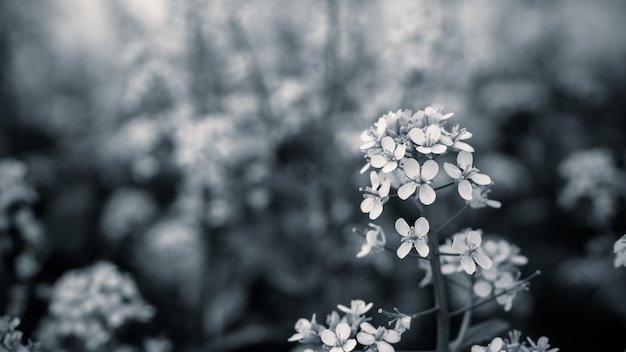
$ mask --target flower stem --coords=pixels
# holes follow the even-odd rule
[[[450,314],[448,306],[445,282],[441,269],[441,265],[439,257],[439,231],[434,231],[429,234],[431,253],[429,257],[433,275],[433,282],[436,305],[438,307],[437,314],[437,352],[444,352],[448,350],[450,335]],[[430,208],[425,206],[425,215],[427,219],[431,219]]]
[[[503,295],[523,289],[527,287],[530,280],[539,275],[540,275],[540,271],[538,270],[526,278],[521,280],[514,286],[508,289],[506,289],[499,293],[491,296],[476,303],[466,307],[458,309],[449,313],[450,316],[454,316],[476,308],[492,301]]]
[[[452,216],[442,225],[435,231],[438,232],[439,232],[443,230],[444,229],[459,216],[468,208],[468,204],[466,204],[460,209]]]
[[[434,188],[435,191],[448,187],[455,184],[455,182],[454,181]]]
[[[472,314],[473,310],[469,310],[463,313],[463,317],[459,331],[459,332],[455,340],[451,343],[450,350],[454,352],[458,351],[462,345],[464,338],[471,321]],[[472,292],[471,288],[468,291],[471,297]]]

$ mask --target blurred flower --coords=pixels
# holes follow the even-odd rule
[[[28,204],[34,201],[37,197],[34,190],[26,181],[26,167],[22,162],[11,159],[0,160],[0,229],[6,228],[9,225],[8,212],[10,206],[18,204]]]
[[[386,178],[381,178],[377,172],[373,171],[370,174],[371,187],[366,187],[365,190],[364,199],[361,203],[360,208],[362,212],[369,213],[369,219],[374,220],[380,216],[383,210],[383,204],[387,202],[390,189],[390,181]]]
[[[558,352],[560,348],[552,348],[550,349],[549,339],[547,337],[543,336],[538,339],[536,343],[531,340],[528,336],[527,339],[530,345],[529,350],[531,352]]]
[[[382,228],[374,224],[370,223],[370,229],[366,232],[365,237],[365,241],[362,245],[359,253],[356,254],[357,258],[360,258],[372,253],[377,253],[383,251],[386,243],[386,239],[385,234]]]
[[[114,241],[119,240],[133,231],[146,224],[157,214],[157,207],[150,193],[136,189],[128,188],[119,188],[110,196],[104,207],[101,223],[102,230],[107,239]]]
[[[436,193],[430,185],[430,183],[437,174],[440,166],[433,160],[427,160],[421,167],[418,161],[412,158],[407,158],[402,162],[402,167],[408,181],[409,182],[403,184],[397,191],[399,198],[406,200],[417,191],[419,200],[425,205],[430,205],[436,200]]]
[[[494,200],[488,199],[488,195],[490,191],[489,186],[478,185],[480,186],[472,186],[472,192],[471,199],[466,201],[466,202],[471,208],[476,209],[487,207],[496,208],[501,208],[501,202]]]
[[[374,328],[369,322],[365,322],[360,325],[361,331],[356,336],[358,342],[369,347],[364,351],[394,352],[395,350],[391,344],[399,342],[401,338],[400,334],[394,330],[388,330],[383,327]]]
[[[474,273],[476,269],[476,264],[485,269],[489,269],[492,265],[492,261],[482,251],[480,247],[482,239],[481,232],[470,230],[463,233],[461,233],[454,235],[452,245],[453,253],[458,253],[462,268],[470,275]]]
[[[622,266],[626,267],[626,234],[620,238],[620,239],[615,242],[614,247],[615,258],[614,262],[614,266],[617,268],[621,266]]]
[[[352,316],[359,317],[363,315],[371,309],[374,304],[371,302],[367,304],[362,300],[351,300],[351,307],[349,308],[343,305],[339,304],[337,305],[338,309],[347,314]]]
[[[28,345],[23,345],[21,340],[23,333],[17,329],[20,323],[20,319],[16,317],[2,316],[0,319],[0,351],[5,352],[40,352],[42,351],[40,343],[34,343],[29,340]]]
[[[442,134],[440,138],[441,143],[445,145],[453,151],[457,151],[474,152],[474,148],[470,145],[463,141],[468,139],[474,136],[464,128],[461,128],[458,124],[453,127],[451,131],[449,132],[444,129],[442,130]]]
[[[306,319],[302,318],[297,321],[294,328],[297,332],[288,339],[289,343],[290,342],[298,341],[302,343],[315,343],[320,342],[320,336],[319,338],[320,331],[324,327],[318,325],[316,321],[316,317],[314,313],[310,321]]]
[[[461,197],[466,200],[472,200],[472,186],[470,180],[476,184],[485,186],[490,184],[491,180],[489,176],[484,174],[479,173],[479,170],[473,166],[473,157],[471,153],[462,151],[457,154],[457,166],[447,162],[444,163],[444,171],[452,178],[453,178],[458,185],[458,192]]]
[[[363,143],[360,147],[360,149],[365,150],[380,145],[382,138],[385,136],[386,132],[387,123],[385,117],[379,118],[377,123],[374,123],[374,126],[362,132],[360,136],[361,140]]]
[[[396,231],[402,236],[401,243],[397,250],[397,256],[401,259],[405,258],[413,247],[414,247],[419,254],[423,257],[427,257],[429,253],[429,248],[427,243],[428,239],[427,233],[428,234],[430,227],[428,220],[424,217],[420,217],[415,221],[414,226],[409,226],[407,222],[402,218],[398,218],[395,223]]]
[[[98,350],[111,339],[114,332],[128,321],[146,321],[152,318],[154,314],[154,308],[145,303],[138,290],[134,281],[129,275],[120,273],[115,265],[107,262],[100,262],[88,268],[71,271],[63,275],[55,284],[53,288],[48,311],[49,315],[40,326],[38,333],[43,344],[47,346],[62,346],[64,339],[70,336],[83,342],[85,350],[92,351]]]
[[[573,153],[559,164],[559,172],[566,182],[558,198],[558,204],[567,209],[572,209],[580,199],[589,199],[591,203],[591,219],[598,224],[605,224],[615,213],[617,199],[626,195],[626,188],[623,183],[625,173],[617,168],[611,152],[606,149],[598,148],[587,150],[580,150]]]
[[[343,323],[339,323],[334,331],[327,329],[321,332],[320,336],[322,341],[326,346],[330,347],[329,352],[347,352],[351,351],[355,348],[357,343],[355,339],[350,339],[351,331],[349,324]]]

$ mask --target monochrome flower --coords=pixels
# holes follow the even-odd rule
[[[395,140],[392,137],[384,136],[381,141],[382,151],[378,154],[372,156],[370,162],[372,166],[376,168],[380,168],[382,172],[387,173],[391,172],[396,169],[400,160],[404,158],[406,150],[406,146],[403,144],[396,144]]]
[[[402,218],[398,218],[395,223],[396,230],[402,237],[402,242],[397,251],[397,256],[401,259],[405,258],[413,247],[414,247],[419,254],[423,257],[429,256],[429,248],[427,243],[428,239],[429,223],[425,217],[420,217],[415,221],[414,226],[409,226],[407,222]]]
[[[447,162],[444,163],[444,171],[452,178],[453,178],[458,185],[458,192],[461,197],[466,200],[471,200],[473,196],[472,193],[472,185],[470,180],[476,184],[485,186],[490,184],[491,180],[489,176],[478,172],[480,171],[477,168],[473,167],[473,157],[471,153],[462,151],[457,154],[457,166]]]
[[[495,337],[487,346],[473,345],[471,349],[471,352],[506,352],[503,339],[499,337]]]
[[[543,336],[538,339],[536,343],[532,341],[533,340],[528,337],[527,336],[527,341],[528,341],[530,345],[529,352],[558,352],[560,348],[550,348],[549,340],[547,337]]]
[[[449,132],[442,128],[442,134],[440,138],[441,143],[447,146],[451,151],[457,151],[474,152],[474,148],[470,145],[463,141],[468,139],[472,137],[472,133],[468,132],[465,128],[461,128],[458,124],[453,127],[451,131]]]
[[[382,228],[374,224],[370,223],[370,228],[365,234],[365,242],[362,244],[360,252],[356,256],[360,258],[372,253],[377,253],[383,251],[386,243],[386,239],[385,234]]]
[[[429,125],[425,130],[418,128],[413,128],[408,133],[409,138],[414,142],[416,151],[426,155],[431,154],[442,154],[447,151],[447,146],[446,146],[440,142],[441,133],[442,127],[436,124]]]
[[[347,314],[357,317],[364,315],[368,311],[372,308],[373,304],[372,302],[367,304],[362,300],[358,299],[356,300],[352,300],[350,308],[347,307],[341,304],[337,305],[338,309]]]
[[[476,264],[485,269],[491,268],[493,262],[482,251],[480,247],[482,239],[479,231],[471,230],[464,233],[454,235],[452,245],[452,249],[454,253],[458,253],[462,268],[467,273],[471,275],[476,271]]]
[[[289,342],[298,341],[304,343],[319,342],[319,331],[320,327],[316,321],[316,316],[314,313],[310,321],[309,320],[302,318],[297,321],[294,328],[297,332],[288,339]]]
[[[626,267],[626,234],[620,238],[620,239],[615,242],[614,247],[615,258],[614,261],[614,266],[617,268],[621,266],[622,266]]]
[[[489,186],[477,185],[479,186],[472,186],[472,195],[470,200],[466,200],[466,202],[471,208],[476,209],[487,207],[495,208],[497,209],[501,207],[501,202],[487,198],[490,191]]]
[[[397,192],[399,199],[406,200],[417,191],[419,200],[425,205],[430,205],[436,200],[436,193],[430,185],[431,181],[438,174],[439,166],[434,160],[427,160],[421,167],[418,161],[412,158],[406,158],[401,165],[408,181],[400,187]]]
[[[320,335],[322,341],[326,346],[330,347],[329,352],[347,352],[351,351],[355,348],[357,343],[355,339],[350,339],[351,329],[349,325],[346,322],[342,322],[336,325],[335,331],[328,329],[323,330]]]
[[[381,180],[377,172],[373,171],[370,174],[371,187],[366,187],[365,190],[364,199],[361,203],[360,208],[362,212],[369,213],[369,218],[373,220],[379,217],[383,210],[383,204],[387,202],[390,189],[390,180],[385,178]]]
[[[402,336],[395,330],[388,330],[384,327],[375,328],[370,323],[365,322],[360,325],[361,331],[356,336],[358,342],[368,347],[365,351],[394,352],[395,350],[391,344],[399,342]]]
[[[365,150],[373,147],[380,143],[381,139],[385,136],[386,132],[387,123],[385,117],[380,117],[377,122],[373,126],[366,130],[361,133],[360,138],[363,143],[360,147],[361,150]]]

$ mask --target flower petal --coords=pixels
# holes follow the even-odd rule
[[[497,352],[501,351],[503,345],[503,341],[502,338],[498,337],[495,337],[489,345],[489,347],[490,351],[495,352]]]
[[[459,182],[458,187],[458,192],[461,197],[465,200],[471,200],[472,198],[472,188],[471,183],[467,180],[463,180]]]
[[[473,152],[475,151],[473,147],[470,145],[464,142],[463,142],[458,141],[454,143],[454,147],[455,147],[459,150],[469,152]]]
[[[465,241],[466,235],[462,234],[456,234],[455,236],[454,234],[452,245],[451,244],[452,249],[455,253],[462,254],[468,249],[467,245]]]
[[[359,332],[356,336],[357,341],[363,345],[371,345],[376,342],[376,341],[375,337],[371,334],[363,332]]]
[[[438,141],[441,135],[441,127],[438,125],[431,125],[426,129],[425,133],[428,138],[433,141]]]
[[[481,233],[477,231],[469,231],[467,238],[468,244],[478,246],[480,246],[482,239]]]
[[[377,348],[378,352],[394,352],[395,350],[388,342],[384,341],[378,341],[377,344]]]
[[[370,181],[373,189],[377,189],[380,184],[380,179],[378,173],[375,171],[371,171],[370,174]]]
[[[360,208],[363,213],[369,213],[372,209],[374,205],[374,198],[370,196],[368,196],[361,202],[360,207]]]
[[[395,170],[397,167],[398,166],[397,162],[393,161],[388,161],[383,167],[381,171],[385,173],[389,173]]]
[[[431,147],[432,153],[437,154],[443,154],[447,149],[447,147],[445,145],[441,144],[437,143],[439,144],[436,144]]]
[[[395,228],[398,233],[404,237],[406,237],[409,235],[410,227],[406,221],[406,220],[402,218],[398,218],[395,222]]]
[[[415,232],[419,237],[423,236],[429,232],[430,226],[428,220],[424,217],[420,217],[415,221],[414,226]]]
[[[491,180],[489,176],[485,174],[480,173],[476,173],[470,177],[470,179],[479,185],[487,185],[491,184]]]
[[[396,147],[394,152],[393,154],[396,160],[400,160],[400,159],[404,158],[406,151],[406,145],[402,144],[401,144]]]
[[[443,166],[444,170],[451,178],[456,179],[460,179],[462,176],[462,172],[457,166],[447,162],[445,162]]]
[[[324,329],[320,334],[320,337],[322,341],[325,345],[331,346],[335,346],[337,342],[337,338],[335,334],[335,333],[328,329]]]
[[[369,217],[371,220],[375,220],[376,219],[382,214],[383,208],[382,202],[378,201],[374,201],[373,207],[369,213]]]
[[[350,326],[346,323],[342,322],[337,325],[336,329],[336,335],[338,340],[343,341],[349,338],[350,334],[351,334],[351,330]]]
[[[403,160],[403,169],[407,177],[411,179],[416,179],[420,173],[421,167],[418,161],[412,158],[408,158]]]
[[[385,166],[388,161],[383,155],[379,154],[372,156],[370,160],[371,165],[377,168],[381,168],[381,167]]]
[[[356,347],[357,343],[355,339],[348,339],[343,345],[343,351],[348,352],[352,351],[355,347]]]
[[[466,273],[471,275],[472,274],[476,271],[476,264],[472,258],[468,256],[462,256],[460,257],[461,263],[461,265],[463,269]]]
[[[383,198],[387,196],[389,193],[391,185],[391,181],[387,178],[384,178],[380,187],[378,191],[379,197]]]
[[[419,240],[414,243],[414,246],[419,254],[423,257],[427,257],[429,253],[429,247],[426,242],[427,241],[421,240]]]
[[[421,172],[421,176],[422,180],[427,181],[433,179],[437,174],[439,170],[439,165],[433,160],[427,160],[422,166]]]
[[[364,322],[360,324],[361,331],[362,330],[367,333],[372,334],[372,335],[377,333],[377,329],[370,323],[368,322]]]
[[[397,194],[400,199],[405,200],[409,198],[410,196],[414,194],[417,188],[417,184],[414,182],[410,182],[403,185],[398,189]]]
[[[404,259],[408,254],[413,246],[411,242],[404,242],[398,247],[396,255],[401,259]]]
[[[459,167],[465,170],[472,167],[473,163],[473,157],[471,153],[464,151],[462,151],[458,153],[457,158],[457,163]]]
[[[424,144],[426,140],[426,136],[424,132],[419,128],[412,128],[408,133],[409,138],[416,144],[420,145]]]
[[[433,203],[436,199],[436,193],[430,185],[424,184],[420,186],[419,191],[419,198],[421,202],[425,205],[429,205]]]
[[[393,153],[396,147],[396,144],[393,138],[389,136],[387,136],[382,138],[381,143],[383,150],[391,154]]]
[[[401,339],[401,335],[395,330],[387,330],[383,335],[383,339],[388,342],[391,343],[396,343],[400,341]]]
[[[472,256],[475,262],[480,266],[485,269],[488,269],[492,267],[492,262],[490,258],[484,254],[480,252],[475,252]]]

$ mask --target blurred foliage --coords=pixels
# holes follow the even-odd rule
[[[156,310],[153,320],[132,325],[118,337],[120,350],[179,351],[253,350],[263,348],[287,351],[295,320],[361,298],[387,310],[394,306],[408,312],[430,307],[431,295],[418,287],[417,269],[386,254],[356,260],[360,240],[349,230],[367,225],[366,217],[358,211],[361,161],[357,136],[381,114],[400,108],[422,108],[435,101],[454,113],[473,134],[477,163],[497,183],[491,196],[503,202],[503,210],[477,210],[454,221],[457,226],[481,227],[518,245],[529,258],[528,272],[543,270],[518,309],[501,316],[529,336],[545,335],[564,351],[622,347],[626,310],[623,298],[626,273],[612,268],[611,240],[626,232],[623,176],[584,191],[572,191],[574,176],[564,161],[579,151],[602,150],[616,171],[626,168],[626,107],[624,103],[626,38],[623,34],[626,6],[620,0],[592,2],[578,0],[498,2],[426,1],[203,1],[5,1],[0,4],[0,205],[1,306],[4,313],[20,316],[27,337],[45,330],[45,316],[55,301],[45,294],[69,273],[107,260],[134,277],[142,297]],[[432,346],[432,321],[415,321],[410,339],[406,338],[399,346]],[[598,194],[613,197],[600,221],[593,221]],[[382,217],[381,225],[391,229],[393,218]]]

